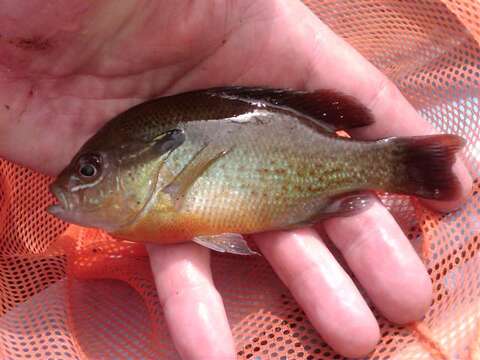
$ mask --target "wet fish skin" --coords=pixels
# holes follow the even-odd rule
[[[178,242],[222,234],[245,234],[296,227],[319,221],[327,217],[352,214],[364,206],[367,198],[360,194],[365,191],[378,190],[436,199],[447,199],[457,196],[461,186],[451,170],[456,152],[463,146],[463,139],[453,135],[440,135],[425,137],[383,139],[376,141],[360,141],[336,136],[335,131],[369,124],[374,121],[368,111],[353,99],[329,90],[308,93],[274,89],[233,87],[202,90],[157,99],[138,105],[114,118],[86,143],[52,186],[52,190],[65,203],[53,212],[64,220],[86,226],[100,227],[122,239],[163,243]],[[78,161],[89,154],[97,154],[102,158],[101,173],[96,180],[79,177]],[[172,130],[178,138],[172,140]]]

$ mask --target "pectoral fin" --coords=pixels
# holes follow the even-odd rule
[[[198,244],[206,247],[212,250],[219,252],[225,252],[238,255],[259,255],[258,253],[250,249],[247,243],[244,239],[242,235],[234,233],[226,233],[218,235],[202,236],[198,236],[193,239],[194,242]]]
[[[202,148],[175,178],[172,182],[163,189],[164,192],[170,194],[175,204],[175,208],[180,211],[184,199],[188,191],[198,178],[213,164],[228,153],[231,149],[218,145],[208,144]]]

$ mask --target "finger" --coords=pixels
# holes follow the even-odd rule
[[[335,259],[316,233],[312,230],[307,229],[289,232],[279,232],[257,235],[255,239],[260,249],[279,276],[289,289],[316,329],[327,343],[340,353],[350,357],[362,356],[371,351],[379,340],[379,330],[376,320],[352,281]]]
[[[371,109],[376,121],[373,125],[352,131],[353,135],[367,139],[373,139],[394,136],[402,136],[425,135],[435,133],[433,127],[422,118],[391,81],[345,41],[326,26],[305,6],[296,1],[291,3],[303,8],[297,10],[304,13],[302,26],[298,33],[299,37],[297,41],[301,54],[310,54],[309,58],[310,64],[305,67],[309,70],[305,77],[307,89],[315,89],[325,87],[339,90],[355,97],[365,105]],[[459,156],[453,168],[462,185],[462,191],[461,196],[453,201],[442,202],[436,201],[424,201],[430,206],[441,211],[445,211],[457,208],[470,194],[472,186],[472,179]],[[292,21],[298,21],[296,16]]]
[[[152,271],[160,300],[173,341],[178,352],[185,359],[235,359],[235,348],[222,300],[213,283],[210,268],[208,250],[194,244],[179,244],[166,246],[150,245],[148,249]]]
[[[324,222],[324,228],[335,245],[341,252],[348,265],[364,288],[371,299],[379,310],[390,320],[397,323],[407,323],[421,318],[430,306],[432,295],[432,286],[426,269],[408,240],[397,223],[388,211],[377,199],[371,208],[359,214],[349,217],[340,217],[331,219]]]

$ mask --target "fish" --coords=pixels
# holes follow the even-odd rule
[[[195,90],[156,98],[131,107],[111,119],[86,142],[49,187],[58,202],[47,209],[49,213],[68,223],[101,229],[117,239],[135,242],[166,244],[192,241],[215,251],[240,255],[256,254],[244,239],[250,235],[271,231],[287,230],[313,225],[335,216],[351,216],[370,207],[376,191],[436,200],[452,200],[461,194],[461,184],[452,169],[457,154],[466,143],[459,135],[448,134],[361,140],[338,134],[373,124],[375,120],[370,111],[355,98],[330,89],[307,91],[266,87],[226,86]]]

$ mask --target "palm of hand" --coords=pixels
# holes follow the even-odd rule
[[[379,121],[365,130],[358,130],[355,134],[362,137],[419,134],[431,131],[394,87],[376,69],[338,38],[297,0],[253,2],[249,1],[171,2],[134,0],[121,2],[107,1],[86,5],[81,1],[65,1],[64,6],[43,7],[41,0],[19,8],[5,6],[2,15],[6,20],[0,29],[0,99],[4,105],[0,110],[0,152],[2,156],[40,171],[55,174],[65,166],[76,151],[105,121],[129,107],[152,97],[210,86],[233,84],[302,88],[330,87],[353,95],[370,108]],[[328,251],[318,234],[311,229],[293,232],[269,234],[257,238],[257,244],[282,280],[290,289],[320,334],[337,350],[347,355],[361,355],[371,350],[378,338],[378,327],[373,316],[353,283]],[[349,219],[331,219],[324,227],[375,304],[391,320],[402,323],[418,319],[430,303],[431,289],[425,269],[396,223],[378,202],[371,210]],[[153,272],[173,339],[180,353],[185,357],[196,358],[206,353],[223,358],[234,356],[233,344],[221,300],[213,285],[209,268],[208,251],[190,243],[166,247],[149,247]],[[458,172],[468,190],[469,179],[462,167]],[[208,304],[208,312],[200,314],[199,306],[202,302]],[[442,209],[453,205],[432,204]]]
[[[285,12],[279,8],[275,9],[273,3],[253,6],[246,1],[231,9],[228,4],[211,2],[202,4],[154,2],[138,10],[143,5],[133,2],[119,6],[117,2],[105,1],[91,8],[65,9],[58,24],[51,25],[53,13],[45,12],[45,19],[38,19],[38,25],[15,27],[2,43],[3,75],[0,85],[4,106],[0,126],[3,136],[0,150],[6,157],[41,171],[56,173],[67,163],[78,147],[106,121],[126,108],[152,97],[197,88],[236,83],[252,83],[294,87],[306,83],[306,56],[295,59],[295,51],[289,54],[291,44],[278,36],[281,23],[270,11]],[[25,13],[18,19],[26,24],[31,20]],[[62,148],[57,144],[62,138]]]

